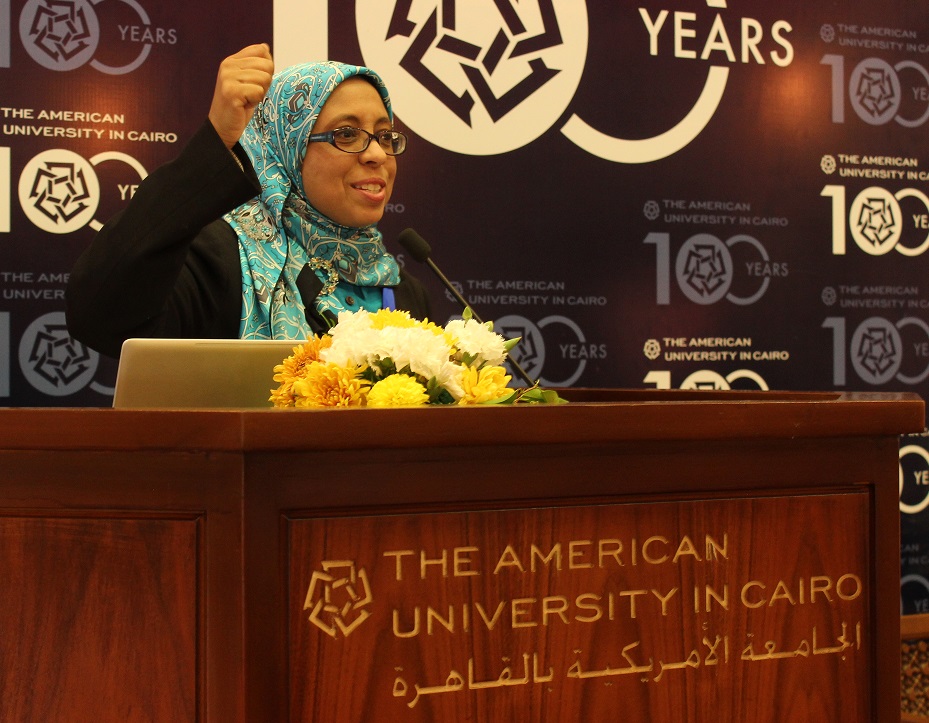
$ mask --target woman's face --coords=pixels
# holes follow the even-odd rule
[[[313,207],[340,225],[357,228],[370,226],[380,220],[392,192],[396,169],[396,158],[386,154],[377,142],[372,140],[365,151],[358,153],[347,153],[326,142],[309,142],[302,169],[302,177],[307,199]],[[371,133],[392,127],[380,94],[371,83],[361,78],[350,78],[337,86],[326,101],[313,128],[313,133],[321,133],[348,126],[363,129]]]

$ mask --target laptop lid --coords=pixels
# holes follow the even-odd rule
[[[274,366],[283,362],[301,342],[292,340],[272,340],[159,339],[131,338],[123,343],[117,372],[113,408],[271,408],[270,392],[279,385],[273,381]]]

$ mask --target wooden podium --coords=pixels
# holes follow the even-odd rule
[[[561,406],[368,410],[140,411],[101,409],[0,409],[0,699],[5,721],[254,723],[286,721],[677,722],[889,721],[900,719],[898,435],[924,429],[925,405],[916,395],[566,390],[573,403]]]

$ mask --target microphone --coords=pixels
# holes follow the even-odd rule
[[[413,259],[428,266],[463,308],[471,308],[465,299],[431,259],[431,247],[413,228],[407,228],[398,235],[398,243],[411,255]],[[508,355],[509,363],[521,378],[530,386],[534,386],[538,381],[531,378],[512,356]],[[482,319],[471,309],[472,317],[479,323],[484,323]]]

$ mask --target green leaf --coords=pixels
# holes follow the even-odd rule
[[[439,404],[455,404],[455,400],[447,390],[442,389],[440,394],[436,398],[434,403]]]
[[[558,393],[553,390],[542,390],[542,399],[543,403],[552,404],[566,404],[568,400],[562,399]]]
[[[517,389],[510,394],[502,396],[496,399],[483,402],[483,404],[494,405],[512,405],[518,400],[519,392]]]
[[[508,403],[545,404],[556,404],[567,403],[567,401],[560,397],[555,391],[543,389],[536,386],[517,390]]]

